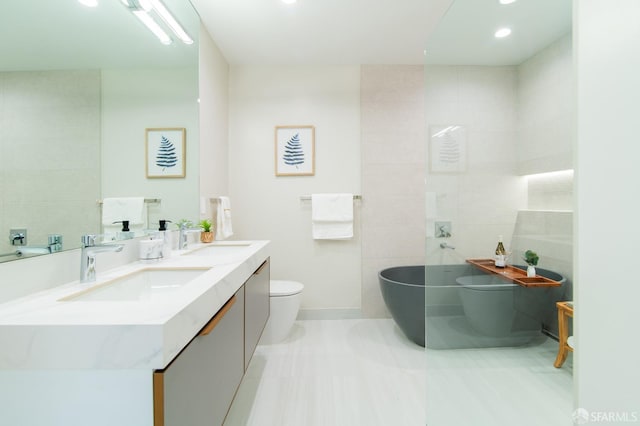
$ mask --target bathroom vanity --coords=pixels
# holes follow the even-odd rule
[[[133,263],[98,274],[96,283],[83,284],[72,282],[0,305],[0,424],[57,425],[130,425],[141,426],[222,424],[269,316],[269,254],[267,241],[201,244],[156,264]]]

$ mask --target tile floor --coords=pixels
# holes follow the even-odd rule
[[[225,426],[421,426],[451,426],[466,425],[483,426],[540,425],[557,426],[570,425],[572,385],[570,358],[562,369],[555,369],[552,364],[555,358],[556,342],[543,338],[534,345],[518,348],[449,350],[426,350],[408,341],[390,319],[318,320],[297,321],[290,337],[280,344],[258,347],[225,422]]]
[[[427,421],[428,426],[470,425],[479,426],[572,426],[573,397],[572,354],[561,369],[556,369],[553,365],[557,352],[557,341],[541,335],[540,339],[525,346],[509,348],[445,350],[427,350],[427,395],[426,399]]]

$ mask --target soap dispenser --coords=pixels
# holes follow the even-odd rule
[[[173,247],[171,231],[167,230],[166,224],[172,222],[168,220],[159,220],[159,231],[163,238],[162,255],[163,258],[170,258],[172,254],[172,245]]]
[[[122,230],[118,233],[117,234],[117,238],[120,239],[131,239],[135,236],[134,232],[130,231],[129,226],[129,221],[127,220],[121,220],[123,221],[119,221],[113,222],[113,224],[122,223]]]

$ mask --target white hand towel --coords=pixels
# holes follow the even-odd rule
[[[312,234],[314,239],[348,239],[353,237],[353,194],[342,193],[340,194],[312,194]]]
[[[233,235],[233,232],[231,218],[231,211],[230,200],[228,196],[222,196],[218,198],[217,206],[216,233],[216,239],[221,240],[225,239]]]
[[[103,200],[102,211],[102,225],[111,225],[116,221],[128,220],[131,225],[139,225],[144,224],[145,220],[144,209],[144,197],[130,197],[126,198],[106,198]]]

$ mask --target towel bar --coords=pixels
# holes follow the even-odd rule
[[[310,201],[311,199],[311,195],[302,195],[304,196],[300,196],[300,201]],[[361,200],[362,198],[362,196],[360,195],[353,195],[353,199],[356,200]]]
[[[161,203],[161,199],[157,198],[153,198],[149,199],[145,198],[144,201],[145,204],[157,204]],[[103,200],[97,200],[97,204],[101,205],[103,204]]]

